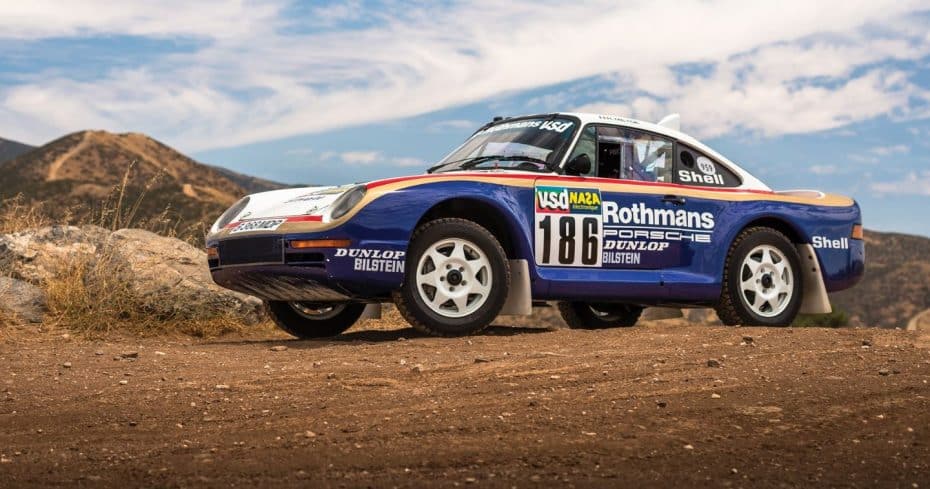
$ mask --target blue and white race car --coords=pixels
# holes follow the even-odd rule
[[[381,303],[393,302],[413,327],[432,334],[450,336],[478,333],[500,314],[530,314],[533,306],[556,300],[567,324],[575,329],[634,326],[645,306],[714,307],[724,324],[786,326],[800,313],[830,313],[827,293],[852,287],[865,272],[860,208],[852,198],[809,190],[776,192],[736,164],[680,131],[677,114],[655,124],[607,115],[556,113],[497,119],[485,125],[425,174],[343,186],[288,189],[254,194],[241,199],[218,219],[207,238],[209,267],[217,284],[263,299],[272,318],[286,331],[303,339],[341,334],[363,316],[377,314]]]

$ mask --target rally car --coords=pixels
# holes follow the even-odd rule
[[[574,329],[634,326],[646,306],[713,307],[724,324],[786,326],[800,313],[830,313],[828,293],[852,287],[865,271],[860,208],[852,198],[809,190],[777,192],[712,149],[679,131],[679,116],[672,115],[655,124],[609,115],[557,113],[511,118],[494,118],[424,174],[342,186],[287,189],[248,195],[222,214],[207,237],[209,267],[216,284],[264,299],[271,316],[282,329],[303,339],[343,333],[364,315],[377,315],[381,303],[393,302],[411,326],[432,334],[448,336],[478,333],[500,314],[531,314],[532,307],[556,303],[567,324]]]

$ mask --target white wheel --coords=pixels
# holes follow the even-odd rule
[[[486,229],[471,221],[458,218],[443,218],[430,221],[418,227],[411,239],[406,260],[406,272],[402,287],[391,294],[399,312],[415,328],[430,335],[455,336],[473,334],[487,327],[501,311],[509,291],[510,271],[506,253],[495,237]]]
[[[771,318],[782,314],[791,303],[795,288],[793,269],[787,257],[777,248],[767,244],[755,246],[747,255],[740,266],[740,297],[745,305],[754,313],[762,317]]]
[[[489,260],[486,253],[478,246],[472,242],[461,238],[447,238],[432,244],[420,258],[416,270],[416,285],[417,291],[424,304],[433,312],[446,318],[460,318],[476,312],[488,301],[493,283],[493,277]]]

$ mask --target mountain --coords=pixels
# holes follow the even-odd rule
[[[905,327],[910,319],[922,311],[930,308],[930,262],[926,261],[930,253],[930,238],[896,233],[884,233],[866,230],[865,234],[866,248],[866,272],[861,282],[851,289],[830,295],[835,307],[848,312],[854,325],[890,327]]]
[[[137,223],[167,216],[174,230],[185,236],[198,236],[226,208],[242,196],[256,189],[266,190],[285,186],[199,163],[162,143],[142,134],[134,133],[115,134],[103,131],[83,131],[68,135],[0,164],[0,198],[7,198],[22,193],[28,200],[45,202],[54,217],[76,217],[99,216],[118,207],[123,210],[130,209],[140,196],[145,194],[132,222]],[[123,204],[116,204],[122,188]]]
[[[0,163],[10,160],[36,148],[30,145],[0,138]]]
[[[235,172],[231,170],[221,167],[213,166],[213,168],[246,190],[250,194],[280,189],[288,186],[277,182],[263,179]]]

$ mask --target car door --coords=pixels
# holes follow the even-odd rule
[[[679,266],[684,259],[679,232],[671,240],[667,234],[689,224],[687,217],[677,216],[678,197],[666,195],[664,190],[672,183],[673,141],[657,135],[620,126],[596,124],[585,127],[568,160],[585,153],[592,163],[590,171],[580,176],[538,178],[535,190],[535,257],[540,276],[552,282],[551,290],[554,296],[569,297],[580,294],[589,299],[646,298],[657,301],[665,293],[661,276],[662,268]],[[700,226],[700,216],[692,216],[691,226]]]
[[[730,211],[732,193],[727,190],[741,186],[739,176],[724,165],[691,146],[679,142],[675,144],[674,185],[667,192],[677,198],[677,205],[690,215],[695,213],[701,215],[702,221],[700,232],[690,232],[681,243],[682,249],[682,260],[677,266],[665,268],[662,279],[668,284],[670,298],[692,301],[697,300],[714,300],[719,294],[719,283],[722,272],[722,262],[728,251],[730,243],[722,241],[723,237],[730,235],[728,227],[734,223]]]

